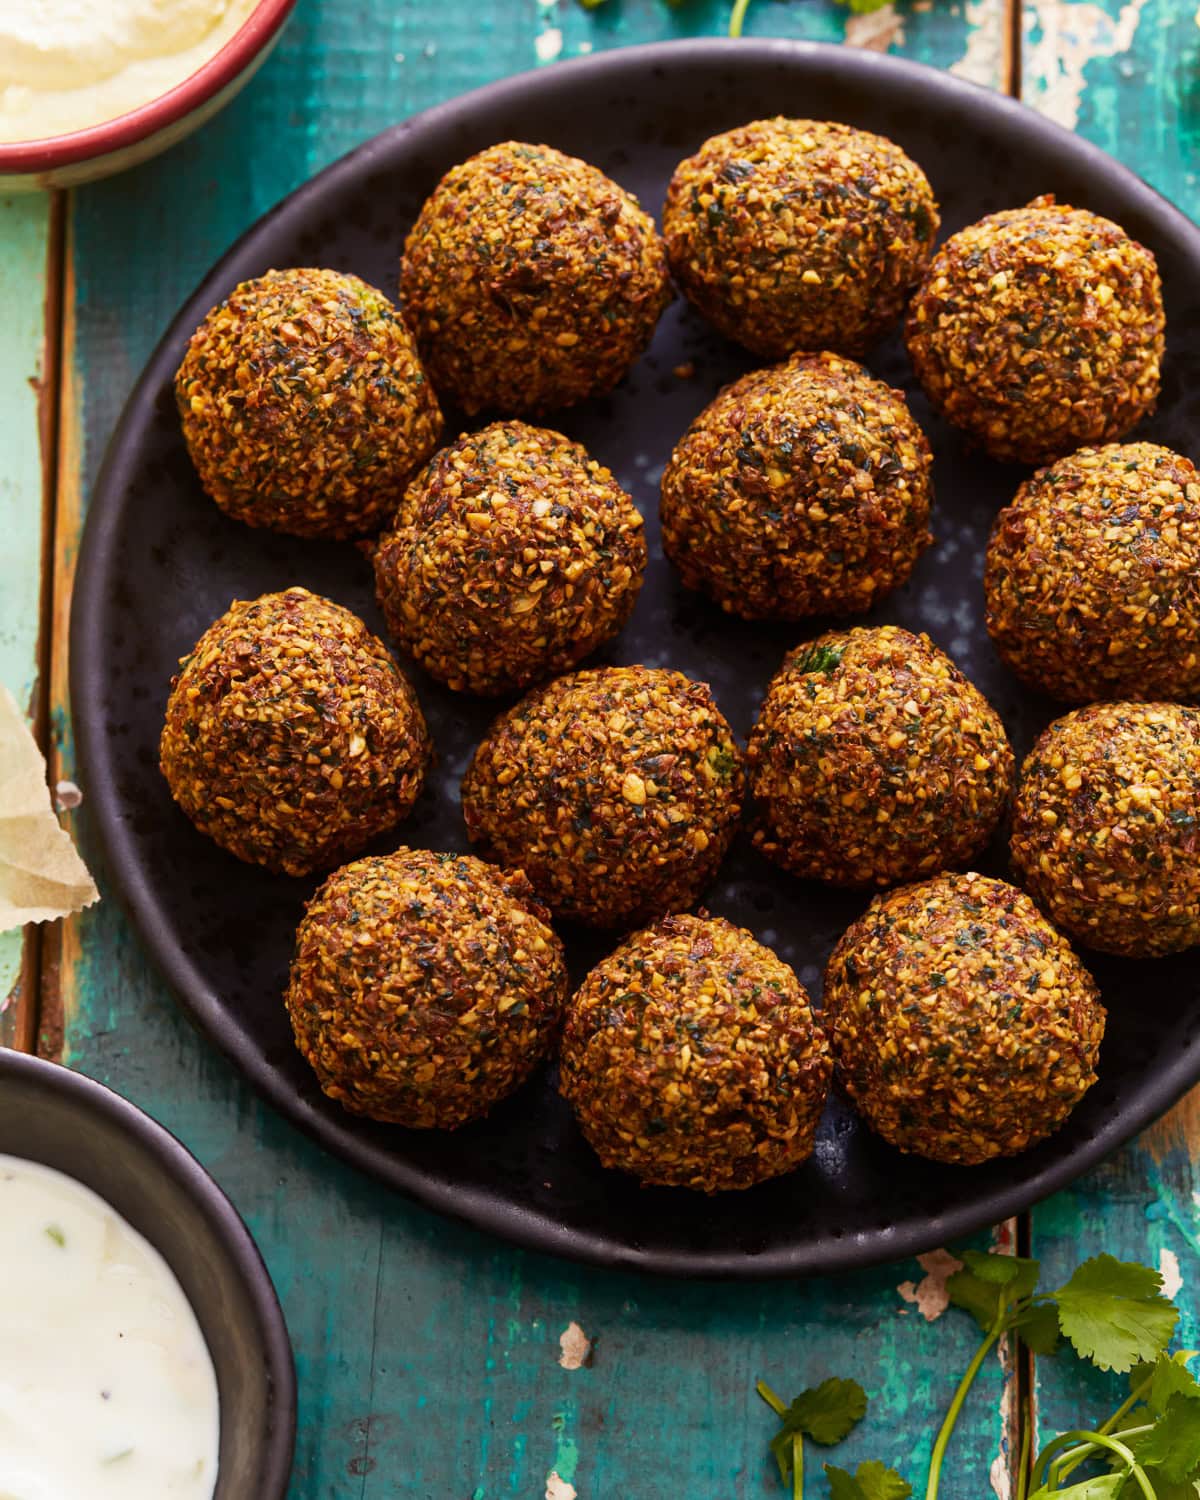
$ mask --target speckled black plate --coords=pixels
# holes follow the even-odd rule
[[[71,635],[73,709],[88,797],[121,889],[150,950],[200,1026],[279,1110],[334,1152],[430,1205],[522,1243],[604,1264],[742,1277],[827,1271],[922,1251],[1020,1210],[1073,1178],[1166,1109],[1200,1074],[1199,957],[1144,964],[1093,958],[1111,1017],[1097,1084],[1061,1134],[1020,1158],[969,1169],[940,1167],[898,1154],[871,1136],[836,1096],[829,1106],[812,1161],[784,1180],[716,1199],[638,1186],[598,1167],[545,1071],[485,1121],[452,1134],[414,1133],[359,1121],[324,1099],[292,1044],[281,998],[295,925],[314,882],[267,875],[218,851],[178,813],[157,770],[157,739],[174,662],[231,601],[300,582],[351,607],[382,632],[367,565],[352,545],[307,543],[240,528],[203,496],[182,444],[169,385],[192,328],[239,281],[274,266],[325,265],[353,271],[394,293],[400,243],[421,202],[447,168],[490,143],[513,137],[548,142],[596,163],[658,211],[672,167],[712,132],[777,112],[845,121],[891,135],[926,169],[942,205],[945,231],[1045,192],[1113,217],[1157,253],[1167,293],[1168,351],[1161,411],[1143,434],[1191,453],[1200,400],[1200,234],[1181,214],[1106,155],[1006,99],[926,68],[861,51],[797,43],[702,41],[629,49],[555,67],[489,87],[390,130],[335,164],[270,213],[220,262],[173,323],[130,399],[94,493],[79,563]],[[657,547],[656,482],[669,450],[692,416],[747,362],[679,302],[668,310],[649,353],[613,397],[561,415],[560,426],[613,468],[646,513],[653,560],[634,616],[609,659],[674,666],[709,682],[740,734],[748,731],[768,678],[802,630],[738,625],[680,587]],[[906,389],[936,448],[936,539],[909,583],[872,617],[928,631],[998,706],[1020,755],[1055,709],[1025,693],[994,657],[982,623],[981,564],[990,521],[1022,475],[972,454],[927,410],[895,336],[869,359],[874,371]],[[787,879],[741,845],[732,854],[708,903],[779,950],[815,994],[830,946],[865,901]],[[496,705],[456,696],[417,676],[441,762],[403,838],[438,848],[466,847],[457,794],[459,778]],[[580,967],[599,950],[586,938],[571,945]],[[683,361],[696,365],[692,380],[672,374]],[[1002,850],[985,867],[1004,874]]]

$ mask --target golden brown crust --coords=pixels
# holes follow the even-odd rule
[[[463,811],[470,839],[506,866],[521,868],[554,914],[601,927],[631,926],[693,905],[712,879],[732,839],[739,816],[743,782],[742,754],[708,687],[674,671],[636,666],[578,672],[533,691],[496,721],[476,751],[462,784]]]
[[[1191,698],[1200,693],[1200,478],[1188,458],[1147,442],[1080,450],[1029,478],[996,520],[986,556],[987,627],[1000,655],[1030,686],[1066,700]]]
[[[1007,807],[1015,765],[1001,720],[985,699],[928,637],[886,625],[824,634],[794,650],[772,682],[748,747],[755,847],[794,874],[850,886],[889,885],[967,862],[984,848]]]
[[[407,815],[421,788],[430,752],[428,730],[413,690],[385,648],[351,612],[300,587],[247,602],[237,600],[201,637],[173,680],[160,747],[161,768],[177,803],[198,829],[238,858],[284,873],[302,875],[345,859]]]
[[[573,404],[613,388],[646,346],[671,295],[664,250],[653,223],[633,197],[593,166],[544,145],[508,141],[489,148],[448,171],[428,199],[406,241],[400,277],[402,307],[437,389],[471,414],[484,409],[515,415],[530,415]]]
[[[1165,323],[1159,276],[1153,254],[1109,220],[1045,196],[1022,208],[995,213],[954,235],[940,248],[910,306],[905,335],[914,369],[932,404],[998,459],[1044,464],[1078,447],[1119,438],[1154,407],[1158,395]]]
[[[672,272],[688,299],[722,332],[766,359],[778,359],[797,351],[834,350],[860,356],[900,317],[908,290],[919,281],[931,254],[939,225],[938,206],[924,172],[891,140],[843,124],[777,118],[755,122],[713,137],[676,169],[668,190],[663,223]]]
[[[351,537],[378,529],[395,509],[408,481],[434,450],[442,432],[442,416],[407,329],[384,295],[354,276],[326,269],[278,270],[241,284],[206,318],[192,338],[175,379],[175,393],[188,449],[204,487],[222,510],[248,524],[307,537]]]
[[[709,1192],[746,1187],[791,1170],[810,1156],[831,1073],[829,1047],[812,1014],[809,998],[790,968],[749,933],[717,917],[673,916],[628,938],[590,973],[567,1007],[559,1085],[602,1164],[630,1172],[646,1183],[689,1187]]]
[[[324,1092],[352,1112],[411,1127],[452,1129],[481,1116],[520,1085],[549,1049],[556,1035],[568,983],[562,947],[520,873],[505,874],[473,857],[402,848],[389,856],[358,860],[334,872],[315,893],[300,924],[286,998],[297,1046],[316,1073]]]
[[[424,668],[452,688],[486,694],[508,693],[572,667],[622,629],[636,601],[647,559],[642,517],[607,469],[589,458],[582,447],[557,433],[509,420],[466,435],[440,452],[410,486],[391,529],[384,536],[374,558],[377,592],[391,631]]]
[[[974,874],[944,876],[879,896],[838,942],[826,968],[823,1012],[841,1084],[870,1127],[898,1149],[945,1162],[971,1164],[1021,1152],[1059,1128],[1096,1078],[1095,1066],[1106,1018],[1094,980],[1068,944],[1016,887]]]
[[[1013,862],[1028,890],[1056,923],[1081,942],[1100,951],[1140,958],[1178,952],[1200,942],[1200,711],[1168,703],[1106,703],[1075,710],[1050,724],[1022,765],[1015,802],[1011,849]]]
[[[932,494],[930,449],[901,395],[852,361],[825,353],[796,357],[779,366],[752,372],[725,388],[695,420],[676,447],[663,473],[661,507],[664,547],[688,586],[705,590],[727,610],[746,618],[800,618],[814,614],[862,612],[906,579],[931,538],[928,523]]]

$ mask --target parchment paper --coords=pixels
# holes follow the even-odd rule
[[[0,684],[0,931],[7,931],[31,922],[47,922],[75,912],[99,900],[99,894],[69,835],[61,828],[52,807],[46,765],[22,713],[6,687]]]

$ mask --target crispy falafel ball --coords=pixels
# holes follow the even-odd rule
[[[764,358],[778,359],[796,351],[834,350],[860,356],[899,318],[909,289],[919,281],[931,255],[939,224],[938,206],[924,172],[891,140],[844,124],[777,118],[755,122],[713,137],[674,171],[662,220],[672,272],[687,297],[722,333]]]
[[[708,687],[672,670],[632,666],[580,671],[533,691],[497,720],[477,749],[461,786],[467,833],[490,858],[525,871],[542,900],[556,915],[599,927],[629,927],[693,905],[712,879],[735,833],[743,788],[742,754]]]
[[[394,512],[409,480],[433,452],[442,433],[442,415],[407,328],[385,296],[352,274],[317,269],[278,270],[241,284],[199,325],[175,377],[175,392],[186,444],[203,486],[223,511],[247,524],[305,537],[346,538],[377,530]]]
[[[1200,694],[1200,478],[1190,460],[1155,444],[1135,443],[1080,450],[1034,475],[1021,486],[1012,504],[998,514],[988,546],[985,579],[988,630],[1001,657],[1030,686],[1066,700],[1193,698]]]
[[[747,750],[755,846],[794,875],[850,886],[889,886],[967,862],[986,845],[1008,805],[1015,765],[1002,722],[986,700],[929,638],[890,625],[825,633],[791,653],[770,686]]]
[[[932,492],[930,448],[901,395],[852,361],[825,352],[747,374],[724,389],[694,421],[676,447],[661,479],[663,546],[689,587],[703,589],[728,611],[749,619],[863,612],[906,579],[931,538],[928,527]]]
[[[345,859],[406,817],[420,791],[430,753],[429,735],[415,693],[383,645],[351,611],[300,587],[247,602],[237,601],[203,634],[173,680],[160,745],[161,768],[176,802],[199,830],[240,859],[291,875],[303,875]]]
[[[1159,276],[1153,254],[1112,221],[1044,196],[1024,207],[993,214],[952,236],[937,253],[910,305],[906,326],[907,345],[915,371],[932,404],[997,459],[1045,464],[1083,445],[1118,439],[1153,409],[1158,396],[1165,323]]]
[[[1054,922],[1083,944],[1103,952],[1134,957],[1151,957],[1182,951],[1200,942],[1200,711],[1171,703],[1100,703],[1068,713],[1048,726],[1022,765],[1015,802],[1011,845],[1012,861],[1026,887]]]
[[[403,848],[390,855],[357,860],[332,873],[311,899],[299,928],[286,1000],[297,1044],[325,1093],[351,1112],[410,1127],[452,1129],[482,1116],[525,1081],[555,1039],[568,984],[563,948],[520,872],[504,873],[472,857]]]
[[[1065,938],[1046,921],[1024,893],[1004,882],[970,874],[942,876],[879,896],[838,942],[826,968],[823,1015],[841,1084],[870,1127],[899,1150],[947,1163],[974,1164],[1021,1152],[1059,1129],[1092,1084],[1106,1019],[1096,984]]]
[[[828,1042],[813,1017],[808,995],[789,966],[747,932],[720,918],[682,915],[632,935],[592,970],[568,1005],[561,1057],[560,1088],[603,1166],[630,1171],[645,1183],[715,1191],[744,1188],[791,1170],[809,1157],[829,1086],[831,1066]]]
[[[634,606],[647,560],[642,517],[609,470],[589,458],[581,446],[552,431],[509,420],[462,437],[439,452],[408,489],[394,523],[374,555],[377,592],[391,631],[424,668],[452,688],[486,694],[508,693],[571,667],[621,630]]]
[[[609,391],[645,349],[671,293],[664,249],[652,221],[631,195],[591,165],[544,145],[508,142],[488,148],[448,172],[430,195],[405,243],[400,280],[402,307],[437,388],[471,414],[484,409],[515,415],[536,414]]]

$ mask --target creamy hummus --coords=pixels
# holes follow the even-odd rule
[[[254,9],[256,0],[0,0],[0,143],[42,139],[100,124],[148,103],[185,80],[215,54],[239,30]]]

